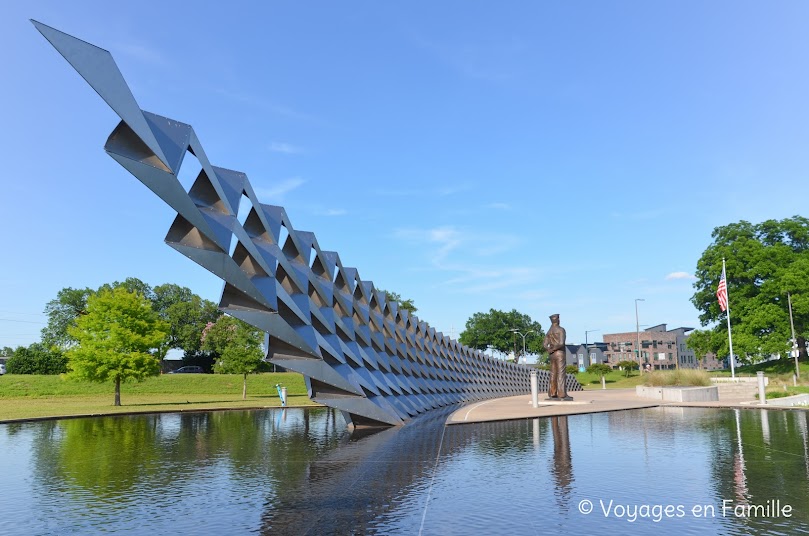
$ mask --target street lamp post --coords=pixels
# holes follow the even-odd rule
[[[638,301],[646,301],[643,299],[635,299],[636,319],[636,325],[637,347],[637,353],[639,369],[642,373],[641,356],[641,348],[639,330]]]
[[[791,296],[788,291],[788,299],[790,322],[792,338],[792,354],[795,360],[796,379],[800,379],[799,358],[799,349],[795,335],[794,325],[793,318],[791,302]]]
[[[521,336],[523,341],[523,349],[522,356],[524,356],[526,352],[526,337],[528,334],[535,333],[534,329],[528,331],[524,334],[519,331],[516,329],[511,329],[508,331],[510,331]],[[517,365],[519,362],[519,358],[517,358],[516,361]]]
[[[593,329],[591,330],[586,330],[585,333],[585,350],[587,353],[587,357],[589,360],[589,352],[588,337],[589,333],[593,332],[600,331],[600,329]],[[590,363],[591,365],[594,363]]]

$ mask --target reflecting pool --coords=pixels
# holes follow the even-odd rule
[[[403,427],[362,436],[349,434],[340,415],[326,408],[106,417],[0,425],[0,534],[313,534],[544,534],[561,530],[568,534],[809,534],[809,412],[798,411],[661,408],[494,423],[443,426],[449,410],[434,411]]]

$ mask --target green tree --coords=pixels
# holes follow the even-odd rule
[[[482,350],[492,346],[499,352],[507,353],[513,350],[517,356],[522,353],[522,338],[511,330],[516,330],[524,334],[528,334],[526,338],[526,353],[543,354],[544,332],[539,322],[533,321],[530,316],[520,313],[515,309],[509,312],[491,309],[488,313],[478,312],[467,320],[464,331],[460,334],[459,342],[472,348]],[[533,330],[532,334],[527,333]]]
[[[263,333],[250,325],[231,316],[223,315],[217,321],[206,326],[201,338],[203,350],[214,352],[219,356],[214,365],[215,373],[238,374],[243,374],[243,399],[246,399],[247,389],[247,375],[257,371],[262,362],[264,355],[261,349],[261,343],[263,339]]]
[[[702,368],[703,362],[706,354],[713,351],[713,349],[721,345],[721,341],[715,341],[717,337],[721,338],[722,335],[710,330],[695,330],[686,338],[686,344],[690,349],[694,350],[695,356],[698,362],[700,368]]]
[[[149,376],[159,375],[160,369],[159,361],[147,352],[155,348],[166,338],[167,326],[157,316],[148,300],[138,293],[128,291],[123,286],[111,289],[104,289],[90,296],[87,301],[87,313],[76,319],[75,325],[67,330],[78,343],[67,351],[68,365],[72,375],[79,378],[100,382],[113,381],[115,385],[114,406],[120,406],[120,385],[122,381],[140,381]]]
[[[411,314],[415,314],[418,309],[414,304],[412,299],[402,299],[399,293],[387,291],[388,290],[380,290],[385,294],[388,301],[391,302],[398,302],[400,308],[407,310]]]
[[[201,334],[209,322],[214,322],[222,315],[213,302],[203,299],[189,289],[175,284],[164,284],[153,288],[152,304],[159,317],[168,324],[168,338],[157,348],[157,358],[163,360],[170,349],[182,349],[186,355],[194,355],[201,350]]]
[[[59,374],[67,372],[67,362],[65,356],[56,347],[50,348],[41,343],[34,343],[26,347],[19,346],[14,352],[12,356],[6,361],[7,371],[11,374],[37,374],[50,375]]]
[[[591,374],[600,376],[603,381],[605,375],[612,371],[612,369],[609,365],[602,363],[594,363],[589,366],[586,371]]]
[[[623,361],[619,361],[616,365],[624,371],[626,377],[630,377],[630,371],[639,369],[639,365],[636,361],[628,360]]]
[[[42,329],[41,334],[42,342],[49,347],[57,347],[64,350],[74,345],[77,341],[69,334],[69,328],[75,325],[76,319],[80,316],[86,314],[88,297],[103,289],[109,290],[120,287],[125,288],[130,291],[138,292],[151,301],[154,295],[150,286],[137,278],[131,277],[122,282],[104,283],[97,291],[89,288],[79,289],[74,289],[70,287],[63,288],[57,293],[57,297],[46,304],[45,313],[48,319],[46,327]]]
[[[745,221],[715,228],[712,234],[713,241],[703,253],[697,264],[695,293],[690,300],[701,313],[700,320],[703,326],[716,323],[711,331],[716,335],[709,338],[709,349],[718,355],[729,355],[726,313],[721,311],[715,293],[722,273],[722,259],[726,258],[734,353],[744,361],[756,356],[762,357],[777,353],[788,359],[791,338],[787,300],[787,292],[792,294],[795,329],[802,358],[806,359],[805,343],[809,332],[809,219],[799,216],[781,220],[769,220],[755,225]]]
[[[139,294],[148,300],[149,302],[154,303],[155,299],[155,294],[153,289],[150,285],[135,277],[128,277],[122,282],[116,281],[112,283],[106,283],[100,286],[97,292],[103,290],[110,290],[118,288],[123,288],[130,292],[134,292]]]
[[[88,297],[95,292],[90,288],[78,289],[67,287],[60,290],[55,298],[46,304],[45,311],[48,320],[46,327],[41,330],[41,341],[48,347],[57,347],[61,349],[66,349],[75,344],[75,339],[68,333],[68,329],[75,325],[75,321],[79,316],[86,314]]]

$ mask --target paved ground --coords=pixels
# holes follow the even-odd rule
[[[663,406],[692,407],[762,407],[752,398],[726,398],[716,402],[684,403],[663,402],[637,397],[634,389],[609,389],[607,390],[588,390],[569,393],[573,398],[573,402],[553,402],[544,400],[546,393],[539,393],[539,408],[532,408],[531,395],[525,395],[481,401],[468,404],[451,414],[446,424],[459,424],[491,421],[520,419],[635,409]]]

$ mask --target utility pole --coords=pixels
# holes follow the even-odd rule
[[[636,319],[636,324],[637,346],[637,353],[639,369],[639,372],[642,372],[643,370],[641,362],[641,347],[639,331],[638,301],[646,301],[643,299],[635,299]]]

